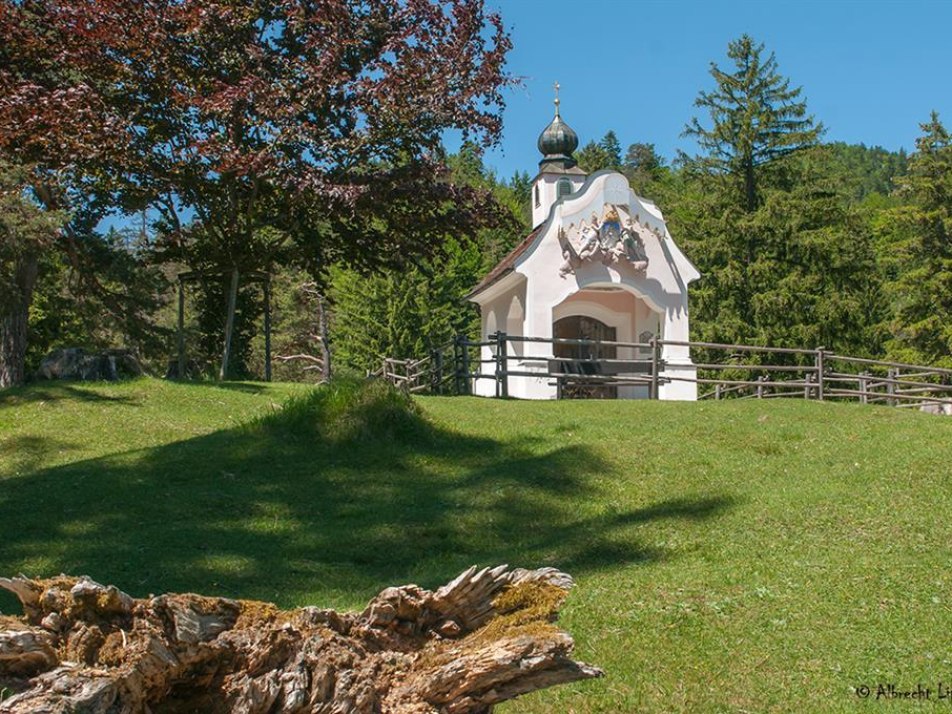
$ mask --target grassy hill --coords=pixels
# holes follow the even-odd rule
[[[44,385],[0,393],[0,574],[84,573],[140,596],[169,589],[272,600],[286,607],[308,603],[355,609],[385,585],[413,582],[436,586],[471,564],[554,565],[575,575],[578,583],[564,611],[563,624],[577,637],[579,658],[604,667],[606,679],[533,695],[502,709],[510,712],[853,711],[859,700],[853,688],[875,685],[912,688],[952,681],[952,419],[877,407],[795,401],[698,403],[626,402],[508,402],[470,398],[423,398],[408,412],[398,400],[354,401],[344,392],[315,397],[296,385],[189,385],[143,380],[119,385]],[[12,599],[1,598],[0,610],[14,611]]]

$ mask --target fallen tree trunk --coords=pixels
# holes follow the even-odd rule
[[[309,607],[285,612],[268,603],[178,593],[138,600],[87,578],[60,577],[48,580],[0,579],[0,586],[17,594],[24,608],[24,618],[0,617],[0,691],[7,690],[0,704],[2,714],[80,712],[89,714],[206,712],[347,714],[353,712],[484,714],[499,702],[545,687],[600,676],[600,669],[571,660],[572,638],[552,624],[572,582],[568,575],[550,568],[531,571],[500,566],[492,569],[470,569],[434,592],[411,585],[383,590],[362,613],[341,613]]]

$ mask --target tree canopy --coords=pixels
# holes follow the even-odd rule
[[[380,0],[371,4],[354,0],[261,0],[238,4],[225,0],[24,0],[2,0],[0,14],[0,151],[35,166],[34,189],[48,209],[72,208],[80,201],[91,216],[149,210],[158,229],[157,256],[210,272],[266,268],[275,261],[295,260],[316,270],[338,259],[369,267],[431,252],[433,233],[450,223],[465,235],[494,213],[487,193],[451,183],[442,160],[442,133],[454,129],[482,147],[496,143],[501,133],[502,89],[511,81],[503,66],[511,43],[499,16],[485,11],[481,0]],[[65,232],[77,253],[75,230]]]

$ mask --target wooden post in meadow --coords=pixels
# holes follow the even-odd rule
[[[823,401],[825,397],[825,381],[824,377],[825,367],[825,347],[819,347],[816,351],[816,355],[815,362],[817,378],[817,395],[819,400]]]
[[[236,266],[232,272],[228,295],[224,342],[222,361],[219,374],[219,379],[222,380],[226,379],[231,350],[232,339],[237,298],[239,275],[240,274]]]
[[[858,374],[858,383],[860,394],[860,402],[864,404],[868,404],[868,396],[869,372],[864,371]]]
[[[894,367],[887,370],[887,394],[890,395],[887,399],[887,406],[896,406],[896,401],[893,396],[896,392],[896,386],[895,382],[897,379],[897,371]]]

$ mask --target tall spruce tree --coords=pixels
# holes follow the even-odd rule
[[[789,80],[778,74],[776,60],[747,35],[729,44],[728,55],[736,69],[727,73],[712,63],[716,89],[701,92],[695,105],[709,110],[712,125],[707,129],[695,118],[685,132],[696,137],[703,154],[694,158],[680,157],[688,170],[678,200],[667,212],[675,233],[681,237],[687,253],[704,275],[692,290],[692,324],[695,338],[728,343],[749,342],[786,347],[825,347],[873,356],[880,347],[876,324],[883,319],[881,291],[871,233],[827,168],[822,147],[815,146],[823,128],[809,116],[799,88],[791,89]]]
[[[911,203],[892,211],[895,240],[892,251],[902,269],[888,286],[893,299],[894,311],[890,352],[895,358],[952,366],[952,139],[934,111],[929,122],[922,125],[923,135],[917,141],[917,151],[910,157],[908,174],[899,179],[900,193]]]
[[[780,75],[774,54],[763,57],[764,47],[746,34],[728,44],[728,57],[733,64],[733,71],[725,71],[712,61],[710,72],[716,83],[713,91],[701,91],[694,105],[708,111],[712,125],[706,128],[696,116],[685,128],[684,135],[695,137],[703,154],[688,162],[704,170],[729,177],[741,191],[742,204],[747,212],[755,211],[761,199],[759,169],[798,150],[815,144],[824,128],[807,113],[806,103],[800,99],[802,88],[790,88],[790,80]]]

